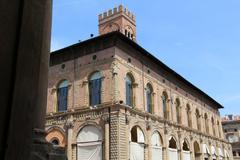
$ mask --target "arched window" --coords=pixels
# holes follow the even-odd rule
[[[153,90],[152,86],[148,83],[147,85],[146,92],[146,100],[147,108],[147,112],[152,113],[153,113]]]
[[[208,117],[206,113],[205,113],[204,117],[205,125],[206,133],[209,134],[209,130]]]
[[[172,136],[170,140],[169,139],[168,152],[169,160],[178,160],[178,156],[177,145],[176,141]]]
[[[132,75],[131,77],[128,73],[126,76],[125,82],[126,94],[126,105],[131,106],[133,106],[133,80]]]
[[[58,105],[57,110],[58,112],[65,111],[67,110],[68,98],[68,82],[69,81],[65,80],[63,81],[58,85],[57,92],[57,107]]]
[[[144,160],[144,146],[145,140],[143,132],[140,127],[136,126],[135,126],[131,129],[130,146],[130,160]]]
[[[191,159],[189,146],[186,140],[185,139],[182,145],[183,155],[183,160],[190,160]]]
[[[97,127],[90,125],[86,126],[79,132],[79,133],[77,137],[77,160],[102,160],[102,133]]]
[[[167,99],[168,101],[168,96],[166,92],[163,92],[162,96],[162,100],[163,112],[164,118],[167,119],[169,118],[168,108]]]
[[[191,112],[191,109],[189,104],[187,104],[186,110],[187,118],[187,122],[189,127],[192,127]]]
[[[152,156],[152,160],[162,160],[162,139],[160,135],[156,130],[152,135],[151,140],[151,146]]]
[[[181,121],[181,112],[180,108],[181,110],[180,105],[180,100],[178,99],[177,98],[175,103],[176,107],[176,117],[177,123],[179,123],[180,125]]]
[[[200,117],[200,113],[198,109],[196,109],[196,118],[197,128],[200,132],[201,128]]]
[[[212,134],[215,136],[216,135],[215,126],[214,118],[212,116],[211,120],[212,126]]]
[[[89,82],[89,92],[90,106],[93,106],[101,103],[101,88],[102,82],[101,73],[97,71],[98,72],[94,72],[90,77]]]

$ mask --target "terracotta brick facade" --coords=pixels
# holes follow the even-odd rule
[[[48,96],[46,123],[46,129],[49,133],[47,139],[57,138],[61,141],[61,145],[65,145],[67,154],[69,160],[78,160],[78,135],[85,126],[95,126],[102,134],[102,159],[107,160],[129,160],[131,155],[130,146],[132,139],[132,129],[136,126],[142,131],[144,142],[144,160],[151,160],[153,156],[151,149],[151,138],[154,132],[159,133],[161,140],[162,154],[163,160],[170,160],[168,152],[169,145],[169,140],[173,138],[176,142],[176,146],[177,156],[179,160],[184,160],[183,155],[183,143],[186,142],[188,146],[191,160],[198,159],[204,160],[205,154],[208,154],[208,159],[213,160],[215,155],[217,160],[226,159],[232,159],[231,145],[224,140],[220,115],[218,109],[223,107],[215,101],[151,55],[133,41],[126,37],[120,32],[105,34],[100,25],[100,33],[104,33],[103,35],[74,45],[52,53],[51,58],[49,75]],[[89,79],[91,74],[96,71],[100,71],[102,84],[101,91],[101,104],[94,106],[89,106]],[[63,112],[58,112],[57,101],[57,91],[59,83],[64,80],[68,80],[68,85],[67,110]],[[126,105],[126,75],[131,75],[133,82],[133,106]],[[146,94],[146,89],[147,85],[152,85],[152,113],[148,113],[147,109]],[[167,96],[166,105],[167,109],[165,112],[168,116],[164,119],[163,98],[163,94]],[[119,13],[113,10],[107,14],[99,16],[101,20],[114,13]],[[216,153],[213,153],[212,147],[216,149]],[[203,146],[207,146],[209,154]],[[58,128],[60,133],[55,133]]]

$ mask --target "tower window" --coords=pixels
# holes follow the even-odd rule
[[[127,30],[125,28],[125,36],[127,36]]]

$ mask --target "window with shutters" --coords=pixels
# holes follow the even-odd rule
[[[153,89],[151,85],[151,84],[148,83],[146,89],[146,98],[147,112],[149,113],[153,113]]]
[[[90,77],[89,82],[89,94],[90,106],[94,106],[100,104],[101,102],[101,90],[102,80],[101,73],[97,71],[98,72],[94,72]]]
[[[68,98],[68,82],[69,81],[65,80],[63,81],[58,85],[57,92],[57,111],[60,112],[65,111],[67,110]]]
[[[133,106],[133,100],[134,102],[133,95],[133,77],[129,74],[127,74],[126,77],[125,81],[126,95],[126,105],[131,106]]]

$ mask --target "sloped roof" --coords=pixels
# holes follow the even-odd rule
[[[115,46],[119,47],[124,43],[129,46],[136,50],[141,54],[151,59],[152,62],[157,64],[158,65],[160,69],[164,70],[166,78],[167,79],[171,78],[170,77],[175,79],[182,85],[188,86],[191,89],[197,93],[201,96],[201,100],[209,102],[211,107],[216,109],[223,108],[224,108],[221,104],[216,101],[204,92],[195,86],[173,70],[166,65],[147,51],[142,47],[135,42],[131,40],[118,31],[114,32],[113,32],[89,39],[85,41],[80,42],[62,49],[55,51],[50,54],[50,66],[69,60],[79,57],[107,48]],[[93,45],[95,49],[90,49]]]

